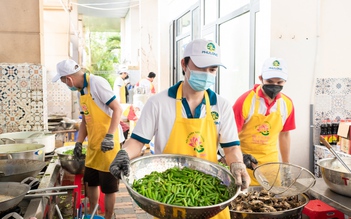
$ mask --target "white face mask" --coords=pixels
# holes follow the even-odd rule
[[[206,90],[215,84],[215,75],[210,73],[199,71],[191,70],[187,67],[190,72],[190,77],[188,78],[188,82],[192,89],[196,91],[202,91]]]

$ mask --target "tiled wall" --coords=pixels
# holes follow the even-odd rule
[[[79,113],[74,111],[78,110],[78,106],[77,93],[75,92],[70,91],[64,83],[60,82],[60,80],[54,83],[53,84],[52,79],[55,75],[57,73],[53,71],[49,71],[47,75],[48,93],[48,115],[60,114],[61,115],[63,114],[70,118],[76,119],[75,118],[72,114],[73,111],[73,114],[77,113],[76,117]],[[72,111],[72,105],[77,107],[73,107],[73,109],[77,109]]]
[[[0,63],[0,133],[26,131],[37,131],[47,130],[47,105],[46,72],[44,67],[40,65],[27,63],[18,63],[14,64]]]
[[[320,171],[317,162],[318,160],[329,157],[334,157],[325,146],[319,146],[320,126],[323,120],[335,120],[339,121],[341,119],[351,118],[351,78],[318,78],[316,82],[315,95],[314,105],[313,122],[313,127],[314,153],[314,172],[317,177],[321,177]],[[339,156],[351,156],[345,154],[342,152],[338,152]]]
[[[351,78],[318,78],[316,82],[314,108],[313,122],[314,130],[313,137],[314,135],[314,144],[319,144],[320,124],[321,126],[322,121],[327,119],[334,120],[338,120],[342,119],[351,118]]]

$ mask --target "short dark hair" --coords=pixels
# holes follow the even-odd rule
[[[190,59],[190,57],[186,57],[185,56],[184,61],[185,66],[188,66]],[[185,72],[182,70],[183,75],[185,75]]]
[[[149,78],[155,78],[156,76],[157,75],[153,72],[149,72],[148,77]]]

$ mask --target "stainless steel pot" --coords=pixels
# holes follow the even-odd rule
[[[40,131],[30,131],[26,132],[18,132],[6,133],[0,134],[0,143],[5,144],[15,144],[30,143],[34,143],[41,144],[45,145],[45,153],[50,153],[54,151],[55,149],[55,135],[57,134]]]
[[[73,150],[75,146],[66,146],[58,148],[55,151],[58,156],[60,161],[61,167],[67,171],[72,174],[83,174],[85,169],[85,160],[77,160],[73,155],[65,154],[65,152],[69,150]]]
[[[317,164],[320,168],[322,176],[325,182],[330,189],[335,192],[342,195],[346,196],[351,197],[351,183],[349,179],[351,179],[351,173],[348,172],[345,167],[341,164],[339,160],[335,158],[325,158],[318,161],[317,160]],[[341,157],[341,158],[348,167],[351,167],[351,158]]]
[[[6,212],[8,210],[12,209],[18,205],[18,203],[22,201],[22,199],[27,198],[32,198],[45,197],[51,195],[60,195],[67,194],[67,192],[42,193],[30,195],[31,194],[25,195],[28,193],[42,192],[45,191],[54,190],[56,191],[65,189],[65,190],[69,189],[73,189],[77,187],[76,185],[71,186],[51,187],[42,189],[30,190],[30,186],[24,183],[16,182],[0,182],[0,199],[1,197],[0,206],[0,213]]]
[[[45,146],[46,145],[40,144],[3,144],[5,145],[0,145],[0,159],[27,159],[44,161],[45,157],[45,152],[44,154]]]
[[[304,203],[304,204],[296,208],[295,208],[288,210],[273,212],[245,212],[230,210],[230,215],[231,219],[301,219],[302,217],[302,211],[305,205],[309,202],[309,198],[304,194],[299,194],[298,196],[298,200]],[[248,191],[262,191],[263,187],[259,186],[253,186],[248,188]]]
[[[5,160],[0,160],[0,182],[20,182],[26,178],[29,177],[36,177],[41,170],[46,166],[46,162],[37,160],[19,159],[9,159]]]

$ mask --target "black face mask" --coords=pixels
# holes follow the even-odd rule
[[[276,85],[264,84],[262,87],[262,88],[267,95],[272,99],[274,99],[277,95],[283,88],[284,87],[280,85]]]

